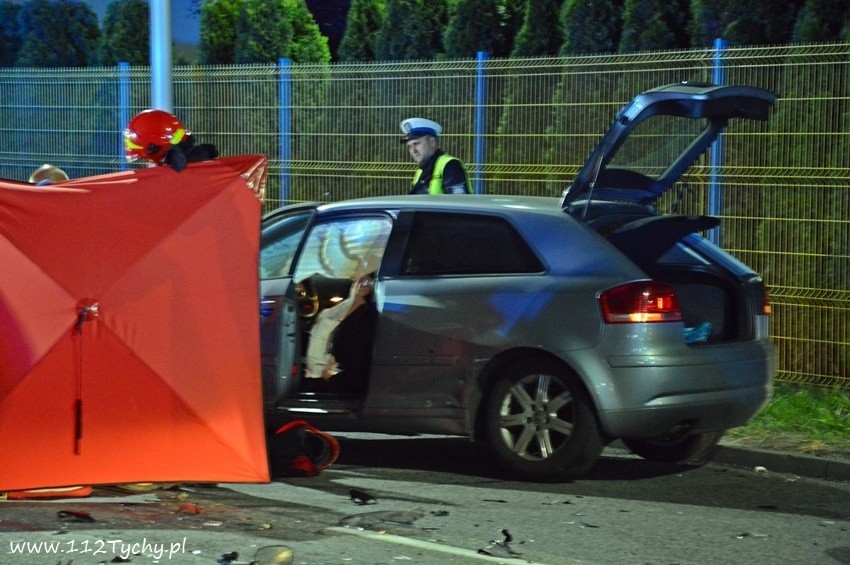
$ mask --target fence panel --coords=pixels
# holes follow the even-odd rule
[[[659,200],[661,211],[706,214],[718,199],[724,226],[717,235],[722,246],[763,274],[773,301],[773,338],[779,350],[779,380],[850,387],[850,76],[850,44],[811,45],[648,52],[638,54],[501,60],[493,59],[321,65],[177,66],[173,71],[175,111],[201,142],[215,143],[223,154],[262,153],[271,157],[267,210],[286,202],[318,201],[407,192],[415,166],[399,140],[398,122],[417,114],[443,123],[442,147],[465,161],[485,193],[559,196],[617,112],[635,93],[679,80],[706,82],[723,75],[728,83],[763,87],[780,96],[770,123],[733,123],[724,134],[723,151],[702,158],[676,189]],[[150,98],[150,68],[0,69],[0,177],[25,180],[43,162],[55,163],[77,178],[127,167],[120,154],[122,118],[145,108]],[[653,151],[660,151],[676,132],[661,129],[644,139],[649,168]]]

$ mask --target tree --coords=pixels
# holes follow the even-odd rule
[[[200,5],[200,26],[199,63],[207,65],[232,64],[235,60],[234,50],[236,42],[236,26],[239,15],[241,0],[207,0]]]
[[[234,63],[275,63],[281,58],[289,57],[290,42],[293,36],[293,30],[282,1],[250,0],[244,0],[239,3],[239,10],[235,28]]]
[[[10,67],[14,64],[20,49],[21,41],[17,23],[20,10],[20,6],[8,0],[0,1],[0,45],[2,45],[2,50],[0,50],[0,67]]]
[[[430,41],[430,45],[433,52],[438,55],[444,52],[443,37],[443,31],[447,28],[450,16],[450,8],[448,0],[419,0],[418,5],[418,13],[421,14],[422,21],[427,30]]]
[[[427,59],[433,57],[424,27],[425,26],[410,26],[411,15],[417,14],[418,0],[387,0],[385,17],[378,34],[376,54],[379,60]]]
[[[552,56],[557,55],[563,38],[563,32],[559,20],[560,0],[528,0],[522,24],[516,36],[510,56],[518,58],[523,57]]]
[[[618,52],[625,53],[650,50],[670,49],[678,47],[686,47],[687,43],[680,44],[675,30],[683,29],[686,11],[680,3],[661,0],[625,0],[622,25],[622,32]]]
[[[613,0],[595,0],[591,2],[584,0],[566,0],[561,10],[560,19],[564,33],[564,39],[560,52],[562,56],[578,54],[614,53],[619,42],[620,18],[620,6],[614,4]]]
[[[344,34],[340,43],[338,55],[340,61],[371,61],[376,59],[378,34],[383,20],[383,0],[353,0],[347,17]]]
[[[498,12],[499,5],[497,0],[458,0],[454,13],[449,20],[443,39],[446,56],[450,58],[470,58],[480,51],[486,52],[491,54],[500,50],[503,40],[501,36],[501,23]]]
[[[386,14],[379,31],[376,52],[378,60],[413,60],[434,59],[441,51],[441,30],[445,27],[448,17],[448,8],[445,0],[388,0],[386,6]]]
[[[527,0],[499,0],[499,9],[502,32],[503,44],[501,50],[493,54],[498,57],[507,57],[512,51],[515,39],[523,23]]]
[[[688,28],[691,38],[691,45],[695,47],[711,46],[715,38],[724,38],[734,45],[751,45],[787,43],[792,37],[794,22],[800,4],[799,0],[792,2],[785,0],[766,0],[756,3],[742,3],[736,0],[691,0],[691,20]]]
[[[850,21],[850,3],[846,0],[806,0],[798,14],[796,19],[791,41],[793,43],[811,43],[829,41],[846,41],[845,37]]]
[[[148,3],[144,0],[118,0],[109,4],[104,17],[102,35],[99,42],[96,59],[97,64],[107,66],[115,65],[120,62],[126,62],[132,65],[148,65],[150,61],[149,39],[150,35],[150,11]]]
[[[505,82],[503,108],[500,118],[493,157],[498,162],[507,162],[525,165],[538,165],[546,162],[543,153],[546,144],[535,137],[539,132],[534,130],[537,124],[551,122],[550,102],[557,86],[556,82],[532,76],[538,69],[517,68]],[[563,35],[559,20],[560,0],[528,0],[521,26],[516,36],[510,55],[516,58],[557,55]]]
[[[275,63],[282,58],[290,58],[293,62],[310,63],[326,63],[331,61],[327,38],[322,35],[304,0],[208,0],[201,5],[201,35],[199,59],[202,64]]]
[[[100,34],[96,14],[86,3],[75,0],[30,0],[21,7],[18,19],[20,34],[22,41],[15,65],[19,67],[84,67],[90,63]]]
[[[755,37],[756,41],[751,44],[786,44],[792,41],[795,20],[805,0],[793,0],[789,1],[775,0],[769,0],[757,3],[758,8],[756,21],[763,29],[763,33]]]
[[[330,51],[328,45],[328,38],[322,34],[304,0],[284,0],[284,7],[286,15],[292,29],[292,34],[289,44],[289,58],[295,63],[329,63],[331,59]]]

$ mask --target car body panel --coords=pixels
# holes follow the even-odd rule
[[[610,248],[606,241],[558,209],[557,199],[533,197],[459,196],[435,203],[427,196],[398,199],[394,197],[365,199],[352,203],[321,206],[315,214],[343,217],[347,211],[357,214],[392,208],[394,217],[417,210],[428,211],[468,208],[493,214],[510,213],[520,232],[533,241],[545,240],[535,246],[547,264],[545,273],[526,275],[421,277],[399,276],[397,265],[384,261],[374,290],[379,317],[369,394],[357,410],[359,421],[397,417],[414,418],[420,431],[433,433],[441,429],[421,429],[425,422],[456,418],[470,405],[480,368],[503,352],[514,350],[535,350],[557,357],[578,374],[597,403],[603,427],[614,437],[623,430],[616,414],[647,410],[658,413],[660,399],[687,390],[718,390],[761,388],[761,398],[750,405],[753,411],[770,395],[764,379],[775,361],[761,343],[746,342],[730,346],[692,348],[680,340],[683,324],[605,326],[599,319],[596,296],[601,289],[646,276],[636,265]],[[472,433],[470,418],[451,427],[455,433]],[[576,243],[566,251],[555,241],[567,236]],[[274,283],[265,280],[263,288],[282,290],[283,278]],[[572,327],[563,322],[570,319],[595,320]],[[731,264],[743,273],[753,273],[739,262]],[[730,362],[730,349],[734,358],[746,358],[742,362]],[[742,375],[754,375],[752,383]],[[729,422],[739,426],[740,417]],[[616,394],[610,383],[618,383]]]

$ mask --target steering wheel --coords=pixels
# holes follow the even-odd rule
[[[296,299],[299,315],[303,318],[307,319],[315,317],[319,310],[319,298],[315,288],[308,278],[303,281],[295,284],[296,295]]]

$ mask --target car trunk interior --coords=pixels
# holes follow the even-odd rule
[[[742,283],[733,280],[731,276],[718,273],[716,267],[706,268],[696,268],[685,265],[679,266],[662,266],[646,271],[652,279],[672,284],[679,300],[684,324],[686,328],[696,328],[705,323],[711,324],[706,342],[698,341],[694,344],[753,339],[753,330],[748,321],[752,310],[745,304],[747,294]]]
[[[705,332],[702,338],[692,341],[693,345],[752,339],[755,331],[750,322],[753,311],[750,297],[761,296],[760,280],[740,280],[729,271],[699,255],[692,249],[675,245],[689,234],[708,230],[719,225],[719,219],[708,216],[655,215],[647,207],[626,203],[595,202],[585,209],[586,203],[577,203],[570,212],[575,216],[586,219],[587,225],[595,230],[636,264],[651,278],[672,285],[680,302],[685,328],[702,328]]]

